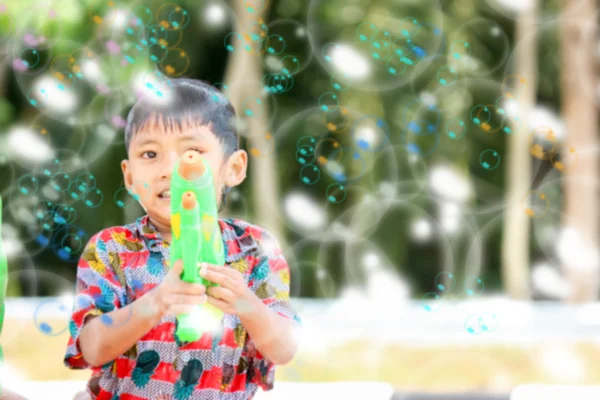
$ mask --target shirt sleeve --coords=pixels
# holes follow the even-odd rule
[[[301,319],[290,303],[290,268],[282,253],[279,243],[273,235],[263,230],[258,241],[258,252],[255,264],[251,272],[251,288],[262,301],[266,305],[273,311],[289,320],[298,331],[301,326]],[[274,385],[274,364],[257,351],[252,361],[251,380],[265,390],[271,390]]]
[[[108,253],[105,242],[101,238],[101,232],[90,239],[85,248],[78,263],[76,282],[76,295],[74,299],[73,309],[69,324],[69,330],[70,334],[64,359],[64,365],[71,369],[83,369],[93,367],[84,360],[79,341],[80,334],[88,316],[98,316],[121,307],[126,303],[125,290],[112,266],[119,263],[110,258],[118,257],[118,253]]]
[[[258,244],[259,249],[255,264],[251,273],[251,288],[262,301],[266,305],[271,309],[280,315],[288,319],[297,327],[301,326],[301,321],[296,311],[292,306],[290,302],[290,268],[282,253],[281,249],[278,242],[273,235],[266,231],[263,231]]]

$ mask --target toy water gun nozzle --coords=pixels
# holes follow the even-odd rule
[[[196,194],[195,196],[194,192],[189,191],[189,192],[184,193],[182,200],[182,207],[187,210],[189,211],[194,209],[198,204]]]
[[[200,157],[200,154],[195,151],[191,150],[184,153],[181,162],[179,166],[179,172],[180,176],[189,181],[197,180],[204,174],[205,170],[204,166]]]

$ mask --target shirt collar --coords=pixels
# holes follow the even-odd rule
[[[225,262],[229,263],[237,261],[258,249],[258,245],[250,230],[244,228],[244,222],[233,219],[219,219],[218,221],[222,234],[223,245],[225,256]],[[159,252],[162,247],[168,246],[160,233],[152,223],[148,215],[136,219],[135,226],[138,235],[145,243],[149,250]],[[231,253],[229,250],[228,242],[235,248],[239,248],[240,252]]]

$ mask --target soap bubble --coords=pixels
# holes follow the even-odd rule
[[[436,289],[442,293],[446,293],[451,291],[455,287],[456,281],[455,274],[447,272],[442,272],[437,274],[434,281]]]
[[[300,173],[300,177],[303,183],[308,185],[312,185],[316,183],[320,178],[320,170],[317,166],[313,165],[306,165],[301,168]]]
[[[37,193],[39,187],[39,183],[38,179],[34,176],[30,174],[26,174],[19,179],[18,184],[19,191],[25,195],[31,196]]]

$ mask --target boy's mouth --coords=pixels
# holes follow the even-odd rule
[[[169,201],[171,197],[171,193],[169,189],[166,189],[159,193],[158,197],[162,199],[169,199]]]

